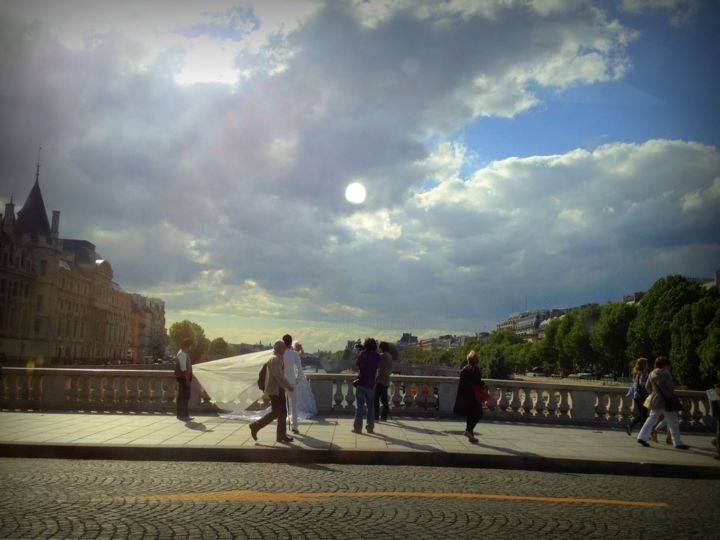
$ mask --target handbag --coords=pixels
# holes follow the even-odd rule
[[[477,402],[482,403],[490,400],[490,395],[484,386],[474,386],[474,397]]]
[[[681,402],[677,395],[673,393],[668,396],[656,385],[659,392],[662,396],[664,401],[664,410],[668,412],[675,412],[684,410],[684,407]]]

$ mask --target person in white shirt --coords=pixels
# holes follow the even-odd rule
[[[302,369],[301,361],[299,356],[292,346],[292,336],[286,333],[282,339],[286,346],[284,354],[284,376],[293,387],[297,385]],[[293,433],[298,434],[298,406],[296,391],[291,391],[287,393],[287,407],[290,426]]]

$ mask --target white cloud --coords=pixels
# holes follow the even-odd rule
[[[230,337],[248,335],[226,321],[274,332],[286,324],[318,338],[349,333],[433,329],[477,331],[508,312],[507,299],[523,287],[553,303],[621,289],[648,272],[645,260],[709,260],[718,250],[709,232],[717,225],[718,157],[716,148],[685,141],[654,140],[639,144],[611,144],[545,156],[507,157],[476,168],[476,151],[462,130],[480,116],[513,117],[542,104],[546,92],[621,78],[629,69],[628,46],[637,34],[588,2],[498,2],[258,2],[237,12],[231,2],[181,2],[171,11],[156,3],[61,4],[5,2],[0,9],[0,49],[4,51],[0,174],[5,198],[13,191],[17,200],[30,189],[38,141],[43,141],[42,187],[48,209],[62,210],[61,235],[94,241],[124,287],[166,297],[170,320],[192,314]],[[360,210],[344,201],[345,186],[356,177],[368,188],[368,199]],[[177,84],[205,80],[229,82],[234,72],[238,84]],[[613,256],[621,261],[609,268],[606,261]]]

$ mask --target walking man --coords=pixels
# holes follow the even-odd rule
[[[277,442],[286,443],[292,442],[293,438],[287,435],[286,426],[287,412],[285,391],[293,391],[294,387],[288,382],[283,373],[283,357],[286,347],[283,341],[277,341],[274,345],[274,354],[267,363],[265,390],[265,395],[269,397],[271,402],[271,411],[257,421],[250,424],[251,437],[257,442],[257,432],[274,420],[278,420],[276,436]]]

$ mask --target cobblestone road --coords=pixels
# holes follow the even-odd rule
[[[504,470],[463,469],[459,468],[264,464],[0,459],[0,538],[472,538],[704,538],[717,537],[717,511],[720,500],[720,481],[565,474]]]

